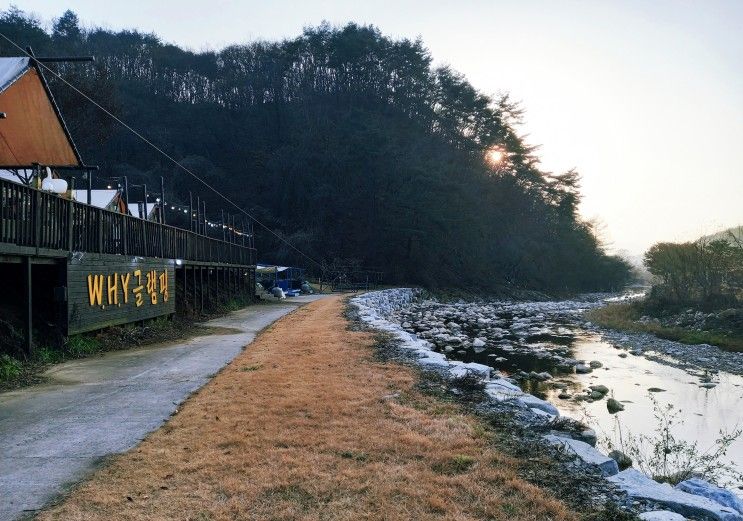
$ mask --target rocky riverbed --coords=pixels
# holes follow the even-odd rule
[[[589,321],[584,321],[586,330],[598,333],[607,341],[635,355],[641,355],[658,362],[676,367],[701,371],[715,372],[722,371],[738,375],[743,375],[743,354],[723,350],[715,346],[704,344],[691,345],[659,338],[653,335],[645,333],[619,332],[599,327]]]
[[[686,346],[644,335],[619,334],[603,330],[583,319],[584,311],[604,304],[605,295],[593,295],[567,301],[527,302],[441,302],[424,298],[414,290],[397,289],[370,293],[353,299],[363,321],[397,337],[402,349],[410,353],[421,366],[435,369],[451,379],[474,378],[481,382],[487,401],[495,406],[508,407],[523,426],[545,433],[544,425],[555,422],[561,411],[572,415],[589,406],[603,414],[602,423],[613,414],[643,417],[648,409],[638,396],[640,387],[644,394],[668,391],[669,396],[682,391],[698,396],[726,397],[731,392],[739,394],[741,382],[726,371],[739,375],[743,367],[739,356],[726,356],[710,346]],[[583,462],[595,466],[633,499],[646,507],[664,505],[693,519],[743,519],[743,504],[739,512],[708,498],[713,492],[707,491],[707,497],[659,484],[631,469],[620,472],[616,460],[595,449],[597,435],[589,429],[577,430],[573,424],[569,429],[542,434],[542,441],[575,455]],[[633,401],[614,393],[638,395]],[[632,409],[632,415],[620,412],[627,407]],[[732,396],[735,405],[742,397]]]

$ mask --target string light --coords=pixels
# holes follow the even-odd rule
[[[210,228],[222,228],[237,236],[253,237],[252,232],[242,232],[231,226],[220,222],[211,221],[201,216],[201,218],[206,225]],[[161,203],[161,198],[157,197],[154,202],[169,206],[172,211],[181,212],[188,215],[190,206],[184,206],[176,204],[164,202]],[[114,178],[98,175],[97,178],[102,180],[106,180],[110,182],[115,181],[116,183],[116,187],[120,192],[124,187],[118,182],[119,178]],[[198,216],[198,211],[192,213],[192,217],[195,218]],[[107,184],[107,189],[113,189],[113,184]],[[152,195],[148,192],[146,195],[148,199]],[[146,204],[151,204],[153,203],[146,202]]]

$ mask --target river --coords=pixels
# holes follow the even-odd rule
[[[401,311],[397,318],[405,329],[431,341],[449,359],[486,364],[504,374],[517,377],[522,389],[551,402],[564,414],[584,421],[598,433],[600,447],[607,449],[610,440],[618,444],[618,421],[625,439],[628,434],[653,436],[657,427],[656,408],[672,404],[679,417],[673,431],[676,437],[696,444],[701,451],[713,447],[721,431],[730,432],[743,426],[743,377],[725,372],[708,372],[701,368],[679,368],[673,359],[648,351],[643,354],[669,362],[664,364],[633,353],[632,335],[623,338],[620,346],[584,322],[583,311],[603,304],[603,299],[593,297],[575,301],[514,303],[500,302],[443,304],[433,301],[419,301]],[[743,470],[743,437],[739,437],[731,446],[725,459]],[[592,401],[584,399],[590,385],[604,385],[610,390],[605,398]],[[580,361],[601,363],[589,373],[577,375],[574,365]],[[612,396],[624,405],[625,410],[611,415],[605,400]],[[729,481],[724,484],[735,489],[743,484]],[[547,375],[537,376],[547,371],[552,377],[545,380]]]

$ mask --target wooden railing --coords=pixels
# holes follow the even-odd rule
[[[212,238],[187,230],[87,205],[0,178],[0,242],[21,247],[67,252],[86,252],[163,258],[242,265],[255,265],[255,249],[239,243]]]

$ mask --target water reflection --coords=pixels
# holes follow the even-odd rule
[[[690,372],[629,354],[581,328],[573,312],[528,317],[533,320],[539,317],[540,331],[526,330],[518,322],[526,313],[505,313],[494,316],[506,333],[499,342],[488,342],[487,348],[457,350],[447,354],[448,358],[486,364],[509,375],[520,372],[548,372],[555,378],[545,381],[521,380],[523,390],[553,402],[564,414],[584,420],[596,430],[600,439],[616,438],[615,431],[616,420],[620,421],[624,432],[652,435],[657,423],[649,389],[663,389],[652,394],[662,408],[669,403],[681,411],[682,424],[677,424],[676,437],[696,443],[703,450],[713,446],[721,431],[731,431],[743,426],[743,413],[739,405],[743,402],[743,377],[722,373],[714,375],[715,388],[700,387],[705,374]],[[572,366],[560,362],[562,358],[601,362],[603,366],[587,374],[575,374]],[[601,384],[609,388],[609,392],[604,399],[593,401],[576,401],[574,397],[585,394],[589,386]],[[729,449],[728,458],[743,470],[743,438],[738,438]],[[607,409],[606,400],[611,396],[624,404],[625,410],[613,415]],[[559,394],[572,395],[571,399],[559,399]],[[477,330],[467,331],[473,337],[477,336]]]
[[[663,408],[667,403],[682,411],[681,417],[685,423],[677,425],[676,435],[688,441],[696,441],[702,450],[713,445],[721,431],[731,431],[743,426],[743,417],[740,406],[743,396],[743,377],[722,373],[715,376],[716,386],[711,389],[700,387],[700,376],[677,368],[668,366],[637,356],[620,357],[621,351],[593,336],[579,340],[573,345],[575,358],[602,360],[604,366],[590,374],[572,375],[571,379],[583,387],[601,383],[610,389],[610,394],[625,404],[625,411],[616,414],[626,432],[651,434],[657,424],[648,388],[659,388],[665,390],[651,394]],[[607,437],[614,437],[614,416],[607,411],[605,400],[578,403],[558,399],[556,390],[548,390],[547,396],[562,412],[575,416],[586,416],[597,431]],[[728,457],[739,467],[743,469],[743,439],[738,438],[731,447]]]

